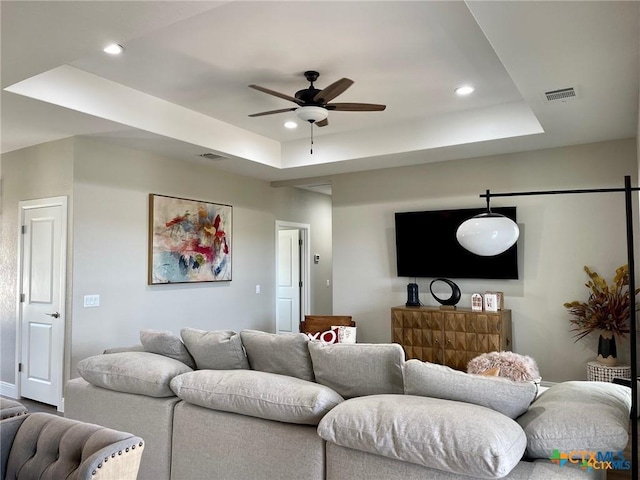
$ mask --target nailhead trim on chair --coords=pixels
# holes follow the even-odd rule
[[[99,472],[96,470],[102,468],[104,462],[105,464],[109,459],[109,457],[105,457],[103,463],[98,463],[97,469],[95,470],[92,471],[92,476],[94,476]],[[136,444],[134,444],[130,447],[125,448],[125,452],[129,452],[130,449],[133,450],[136,448]],[[115,458],[116,453],[112,453],[110,458]],[[118,455],[122,455],[123,451],[121,449],[119,452],[118,450]],[[142,447],[143,446],[143,442],[139,442],[138,446]]]

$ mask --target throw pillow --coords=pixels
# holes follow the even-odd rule
[[[208,331],[190,328],[182,328],[181,335],[188,350],[193,357],[198,369],[230,370],[233,369],[248,369],[249,365],[245,354],[243,350],[241,339],[239,334],[233,331],[220,330],[212,331]]]
[[[337,393],[325,386],[288,376],[249,370],[215,371],[211,370],[202,370],[175,377],[171,383],[171,387],[178,397],[187,402],[207,408],[288,423],[316,425],[325,414],[344,400]]]
[[[290,376],[314,382],[314,374],[308,347],[309,339],[304,333],[275,334],[253,330],[243,330],[240,334],[251,368],[260,371]]]
[[[337,327],[332,327],[332,329],[324,332],[306,333],[310,340],[315,341],[321,341],[322,343],[329,344],[339,343],[339,333]]]
[[[533,382],[514,382],[505,378],[481,376],[469,374],[441,365],[424,362],[414,359],[406,362],[404,366],[404,394],[425,396],[476,404],[492,409],[514,419],[526,412],[537,393],[537,385]]]
[[[171,378],[193,370],[180,361],[156,354],[145,352],[122,352],[105,355],[97,355],[81,360],[77,367],[80,376],[92,385],[115,391],[157,397],[169,397],[175,395],[170,387]]]
[[[181,340],[170,331],[161,331],[146,329],[140,331],[140,340],[145,351],[169,357],[182,362],[194,370],[196,366],[193,358]]]
[[[516,381],[540,381],[540,374],[535,360],[529,356],[523,355],[508,351],[496,352],[483,353],[468,362],[467,369],[467,373],[479,374],[480,373],[496,367],[500,369],[500,376]]]
[[[589,451],[614,452],[623,451],[628,441],[629,418],[631,406],[631,390],[626,387],[605,382],[568,381],[551,386],[536,399],[526,413],[517,419],[527,437],[527,455],[532,458],[549,458],[555,450],[565,452],[585,450]]]
[[[407,395],[373,395],[348,400],[338,405],[325,415],[318,425],[318,434],[326,441],[345,447],[452,473],[445,478],[467,478],[470,473],[475,478],[503,478],[520,462],[526,446],[526,436],[517,423],[501,414],[476,405]],[[425,472],[412,478],[434,478],[439,476]],[[385,478],[383,473],[377,478]]]
[[[312,361],[316,381],[333,389],[345,398],[349,398],[367,395],[389,393],[403,393],[402,365],[405,357],[404,351],[399,344],[347,344],[339,343],[331,345],[326,345],[319,342],[310,342],[308,346]]]
[[[356,327],[342,326],[333,326],[330,328],[338,330],[339,343],[356,343]]]

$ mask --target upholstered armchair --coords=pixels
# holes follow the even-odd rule
[[[24,415],[28,413],[28,411],[26,407],[17,401],[0,397],[0,420],[3,419],[21,415]]]
[[[137,436],[91,424],[65,418],[46,413],[34,413],[26,415],[15,416],[0,421],[0,479],[23,480],[135,480],[144,448],[143,440]]]

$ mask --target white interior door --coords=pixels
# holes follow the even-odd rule
[[[296,229],[278,231],[277,301],[276,314],[276,333],[286,333],[299,332],[300,308],[300,232]]]
[[[21,346],[19,357],[19,366],[20,396],[60,407],[62,395],[65,320],[64,310],[65,300],[66,244],[66,222],[67,204],[66,197],[20,202],[22,226],[21,243],[21,287],[19,309]]]

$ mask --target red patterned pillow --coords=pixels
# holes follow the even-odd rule
[[[332,344],[339,343],[338,327],[329,330],[324,332],[306,333],[310,340],[315,341],[319,341],[326,344]]]

